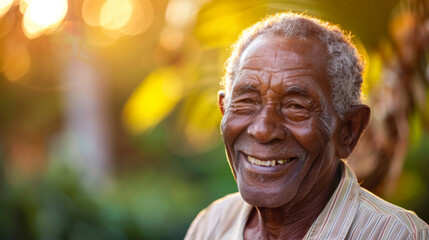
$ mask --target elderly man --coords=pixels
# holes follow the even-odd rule
[[[290,13],[282,13],[267,18],[245,31],[234,47],[233,52],[227,63],[227,70],[224,80],[225,91],[220,91],[218,102],[223,116],[221,127],[228,159],[239,189],[240,193],[227,196],[215,202],[199,214],[190,227],[185,239],[402,239],[429,239],[428,225],[413,213],[388,203],[360,187],[353,172],[343,159],[347,158],[355,147],[369,120],[370,108],[360,102],[363,64],[350,40],[335,26],[307,16]]]

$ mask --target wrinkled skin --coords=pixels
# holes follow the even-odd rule
[[[363,105],[356,106],[342,121],[333,108],[330,98],[330,89],[326,74],[326,49],[318,40],[311,38],[305,39],[283,39],[276,37],[258,36],[242,54],[231,90],[230,98],[226,100],[224,92],[219,94],[219,103],[223,116],[221,127],[229,162],[237,182],[240,193],[245,201],[256,207],[249,218],[244,233],[245,239],[301,239],[328,201],[339,182],[341,173],[340,158],[346,158],[354,147],[368,120],[369,108]],[[289,160],[289,162],[272,166],[262,166],[249,162],[248,156],[264,161],[273,160]]]

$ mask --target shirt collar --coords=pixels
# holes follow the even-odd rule
[[[322,239],[344,239],[348,232],[359,204],[358,201],[360,187],[358,183],[355,175],[349,166],[344,162],[342,162],[343,169],[341,181],[339,183],[337,188],[327,204],[316,220],[312,225],[304,238],[305,240]]]

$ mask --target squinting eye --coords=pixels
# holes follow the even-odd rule
[[[298,122],[303,121],[307,119],[311,116],[310,114],[310,110],[305,107],[305,106],[298,104],[290,104],[286,106],[285,107],[283,111],[285,117],[295,122]]]
[[[247,98],[242,100],[239,102],[248,103],[252,103],[256,102],[252,99]]]
[[[241,115],[250,115],[256,112],[258,109],[260,105],[260,103],[257,98],[247,97],[242,97],[244,98],[239,98],[232,101],[231,110],[233,113]]]
[[[259,104],[259,101],[257,99],[253,98],[241,98],[243,99],[238,99],[235,101],[233,102],[236,102],[238,104]]]
[[[301,105],[297,104],[294,104],[290,105],[290,108],[298,109],[302,109],[305,108]]]

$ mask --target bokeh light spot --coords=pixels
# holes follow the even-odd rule
[[[12,5],[14,1],[15,0],[1,0],[0,3],[0,18],[6,14],[8,12]]]
[[[180,48],[182,45],[184,41],[184,36],[183,32],[177,29],[173,28],[167,28],[162,31],[162,32],[160,36],[160,45],[165,49],[170,51],[174,51]]]
[[[66,15],[68,7],[68,3],[67,0],[32,0],[25,3],[29,4],[25,10],[23,22],[23,29],[26,36],[31,39],[39,36],[47,30],[53,30],[59,25]]]
[[[30,1],[33,1],[31,0],[20,0],[19,4],[19,8],[21,13],[24,14],[28,6]]]
[[[145,31],[151,24],[153,20],[153,8],[151,3],[147,0],[142,0],[138,1],[132,0],[130,2],[133,6],[133,11],[128,22],[125,26],[120,29],[121,33],[128,35],[137,35]]]
[[[100,11],[103,6],[105,2],[105,0],[85,0],[82,5],[82,17],[85,23],[91,26],[100,26],[99,15],[100,15]]]
[[[129,0],[107,0],[101,9],[99,17],[100,23],[103,28],[111,30],[115,30],[119,29],[123,27],[127,24],[131,17],[133,10],[133,6]]]
[[[188,24],[193,20],[194,20],[196,11],[196,7],[192,1],[188,0],[171,0],[168,5],[166,11],[165,16],[166,22],[168,25],[181,28],[181,27],[185,27]]]

